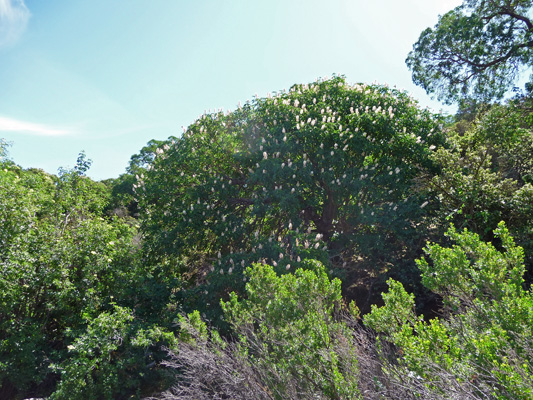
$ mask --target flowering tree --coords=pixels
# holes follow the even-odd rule
[[[413,235],[416,224],[421,222],[422,208],[428,204],[417,184],[416,177],[433,168],[429,155],[442,141],[438,120],[428,111],[420,110],[412,99],[400,91],[377,85],[348,85],[341,76],[305,85],[295,85],[288,91],[248,103],[231,113],[204,115],[187,128],[182,137],[168,142],[156,151],[157,155],[145,174],[139,175],[136,190],[143,214],[143,226],[148,254],[160,262],[181,265],[187,260],[186,276],[203,279],[209,272],[219,275],[212,283],[220,289],[230,287],[235,291],[245,266],[262,260],[275,266],[279,272],[293,270],[303,259],[312,258],[341,265],[370,257],[376,262],[405,249],[409,235]]]

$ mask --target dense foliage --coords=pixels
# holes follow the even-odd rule
[[[533,222],[530,216],[533,211],[533,139],[529,100],[519,99],[504,105],[495,105],[477,114],[472,121],[461,120],[450,127],[447,133],[448,146],[437,150],[434,155],[434,159],[441,167],[440,173],[431,178],[428,184],[435,192],[438,198],[442,216],[459,227],[466,227],[477,233],[485,240],[493,240],[492,232],[500,221],[505,221],[512,234],[526,250],[528,270],[532,267]]]
[[[501,240],[504,251],[500,252],[491,245],[480,241],[479,236],[468,231],[458,232],[452,227],[447,234],[456,244],[449,249],[436,244],[427,245],[426,252],[432,261],[431,266],[425,258],[418,261],[424,285],[442,296],[449,315],[445,318],[438,318],[427,321],[414,313],[414,298],[406,292],[400,283],[391,280],[389,292],[383,295],[385,306],[380,308],[374,307],[372,313],[366,316],[365,322],[380,332],[397,347],[399,365],[391,373],[400,374],[409,379],[422,381],[429,391],[451,396],[470,392],[496,399],[530,399],[533,395],[533,293],[523,288],[524,280],[523,249],[515,245],[505,226],[502,222],[494,233]]]
[[[164,283],[155,278],[157,267],[142,266],[139,259],[137,227],[128,221],[101,217],[111,194],[104,184],[92,181],[83,175],[91,163],[81,154],[74,169],[61,171],[58,177],[49,175],[39,170],[23,170],[12,163],[4,163],[0,172],[0,335],[0,398],[10,398],[18,393],[50,393],[61,376],[61,386],[53,398],[69,398],[79,392],[81,397],[100,398],[106,393],[107,398],[138,391],[139,385],[152,373],[144,367],[151,362],[152,346],[165,336],[157,324],[165,321],[161,308],[154,310],[153,306],[164,296]],[[116,321],[116,328],[109,322],[105,329],[96,329],[98,322],[106,319]],[[77,378],[77,391],[61,389]],[[118,304],[136,311],[135,320],[132,313]],[[166,276],[165,281],[170,282],[173,278]],[[155,297],[151,291],[160,292]]]
[[[246,271],[249,281],[246,286],[247,299],[242,299],[234,294],[228,302],[222,304],[225,315],[237,335],[237,344],[222,341],[215,331],[210,332],[195,313],[181,320],[183,331],[178,352],[172,354],[170,366],[184,370],[185,379],[177,384],[169,394],[170,398],[190,399],[209,398],[213,396],[248,399],[263,398],[286,399],[359,398],[357,382],[358,370],[355,347],[352,342],[352,333],[344,321],[342,301],[339,280],[329,280],[323,266],[317,262],[309,261],[308,269],[297,269],[294,274],[277,275],[271,266],[258,264]],[[223,360],[226,365],[219,367],[216,362]]]
[[[457,232],[452,226],[446,234],[457,244],[451,247],[432,244],[425,249],[433,264],[424,259],[417,260],[425,285],[444,297],[446,316],[427,321],[414,313],[414,296],[407,293],[399,281],[389,280],[390,290],[383,295],[385,306],[375,308],[364,317],[365,323],[381,334],[376,338],[353,322],[358,310],[349,311],[343,306],[338,281],[330,281],[321,265],[316,262],[306,270],[299,269],[293,274],[277,276],[271,267],[259,264],[247,270],[246,300],[233,294],[229,302],[222,303],[225,314],[237,335],[237,343],[224,341],[214,330],[209,330],[197,312],[181,318],[182,333],[177,353],[173,352],[167,365],[180,372],[181,379],[163,397],[169,399],[199,399],[222,398],[251,399],[396,399],[413,398],[436,399],[528,399],[532,396],[532,360],[533,299],[530,291],[523,288],[523,250],[516,245],[502,222],[495,232],[505,250],[499,251],[469,231]]]
[[[136,190],[142,213],[142,226],[147,254],[156,262],[187,265],[182,272],[194,282],[206,282],[208,286],[195,293],[209,292],[205,299],[196,302],[214,305],[226,292],[243,290],[243,269],[252,263],[266,261],[280,272],[293,271],[304,259],[313,258],[340,269],[356,262],[378,272],[398,259],[411,257],[412,251],[421,247],[430,216],[423,208],[428,204],[428,194],[416,179],[422,174],[433,174],[437,169],[430,156],[444,142],[439,119],[427,111],[419,109],[414,101],[402,92],[382,86],[348,85],[341,76],[307,85],[295,85],[289,92],[254,101],[229,114],[204,115],[191,125],[180,139],[173,139],[158,149],[153,164],[139,178]]]
[[[413,81],[424,88],[429,93],[436,94],[438,98],[450,102],[455,102],[467,96],[483,100],[501,99],[522,71],[531,67],[533,44],[532,40],[533,26],[531,15],[533,4],[531,0],[465,0],[463,4],[441,16],[436,26],[423,31],[415,44],[406,61],[413,74]]]
[[[192,399],[232,398],[239,399],[528,399],[533,397],[533,298],[533,98],[529,91],[501,104],[489,104],[462,97],[497,98],[505,91],[518,65],[529,65],[530,1],[466,0],[464,5],[443,16],[435,29],[424,32],[408,60],[418,83],[449,100],[463,99],[454,120],[422,110],[407,94],[382,85],[348,84],[342,76],[321,80],[250,102],[230,113],[205,114],[188,127],[181,137],[150,141],[131,161],[125,175],[99,183],[85,176],[91,163],[82,152],[73,170],[60,169],[57,177],[35,169],[24,170],[8,159],[8,144],[0,138],[0,399],[20,399],[39,396],[54,399],[120,399],[145,397]],[[378,308],[376,296],[388,278],[389,288]]]

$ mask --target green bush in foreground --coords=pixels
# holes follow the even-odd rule
[[[158,342],[173,343],[174,335],[158,327],[142,329],[138,324],[134,324],[134,317],[131,310],[115,305],[113,312],[103,312],[96,318],[90,321],[85,332],[77,337],[72,344],[68,346],[70,355],[60,364],[51,367],[61,373],[61,380],[56,390],[49,399],[56,400],[83,399],[87,400],[127,398],[139,398],[141,383],[146,383],[146,378],[158,379],[157,375],[146,365],[148,349]]]
[[[383,295],[385,306],[380,308],[374,306],[372,312],[365,319],[366,324],[383,334],[383,338],[397,346],[399,368],[388,368],[390,374],[397,374],[398,379],[422,382],[429,392],[450,395],[450,381],[468,391],[475,398],[518,399],[531,399],[533,395],[533,298],[531,291],[523,289],[524,257],[522,248],[515,245],[513,240],[504,224],[500,223],[494,233],[501,241],[504,252],[499,251],[492,245],[481,241],[478,235],[468,231],[458,232],[451,226],[447,234],[457,244],[450,248],[444,248],[438,245],[428,245],[425,251],[432,261],[432,265],[424,259],[418,260],[424,285],[442,296],[450,318],[433,319],[428,322],[414,314],[414,297],[406,292],[400,283],[390,280],[388,293]]]
[[[281,400],[286,387],[297,381],[304,392],[319,390],[329,398],[353,398],[357,393],[357,384],[354,378],[357,374],[357,364],[354,350],[348,345],[351,333],[342,321],[335,321],[342,306],[341,282],[337,279],[330,281],[322,265],[317,262],[308,261],[315,271],[299,269],[293,274],[288,274],[278,277],[271,266],[258,265],[248,271],[250,282],[246,287],[247,299],[240,299],[233,293],[229,302],[223,303],[224,313],[238,334],[243,350],[247,352],[252,362],[270,367],[273,373],[269,378],[270,388]],[[337,350],[346,343],[343,354]]]
[[[315,261],[304,261],[307,267],[279,277],[270,266],[258,264],[247,270],[246,300],[232,294],[228,302],[222,302],[224,313],[236,336],[236,342],[223,341],[215,331],[209,331],[197,312],[181,319],[182,334],[178,352],[172,355],[170,365],[179,374],[175,388],[163,398],[196,399],[224,398],[243,399],[350,399],[361,397],[367,399],[530,399],[533,395],[533,294],[523,287],[523,249],[515,244],[504,224],[500,223],[494,233],[503,250],[481,240],[477,234],[468,231],[458,232],[452,226],[447,234],[456,244],[448,249],[432,243],[425,250],[431,261],[417,260],[424,286],[442,296],[446,315],[429,321],[415,314],[414,296],[407,293],[400,283],[390,279],[390,291],[383,295],[385,306],[374,308],[364,319],[366,324],[380,334],[377,339],[368,331],[353,323],[356,313],[347,313],[342,306],[338,280],[329,281],[321,265]]]
[[[185,333],[171,365],[182,373],[170,398],[191,399],[215,398],[272,399],[359,399],[358,383],[358,364],[352,339],[352,333],[342,317],[347,311],[342,305],[339,279],[329,280],[323,266],[318,261],[306,261],[308,270],[297,269],[294,274],[277,275],[271,266],[258,264],[246,271],[249,281],[246,286],[247,299],[241,299],[233,292],[230,300],[222,304],[225,315],[237,336],[237,342],[233,344],[222,342],[217,334],[210,340],[208,331],[196,312],[181,320],[182,329]],[[353,317],[357,310],[353,307],[351,313]]]

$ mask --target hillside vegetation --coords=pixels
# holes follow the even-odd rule
[[[384,85],[351,84],[341,75],[304,84],[247,103],[232,112],[205,114],[192,123],[180,137],[151,141],[132,158],[125,175],[98,183],[85,176],[92,163],[82,151],[74,168],[51,175],[37,169],[24,169],[9,159],[8,144],[0,139],[0,399],[107,399],[532,399],[533,393],[533,97],[530,84],[505,102],[501,97],[515,76],[514,66],[529,64],[529,43],[522,31],[533,27],[526,14],[531,2],[469,1],[442,17],[435,28],[424,31],[407,61],[416,81],[442,98],[460,103],[457,115],[448,118],[421,108],[408,94]],[[458,57],[464,63],[446,69]],[[476,80],[464,80],[464,74],[474,74]],[[443,62],[442,54],[457,55]],[[491,60],[490,54],[509,55]]]
[[[530,287],[533,229],[532,142],[529,97],[524,96],[449,120],[420,109],[406,94],[383,86],[350,85],[340,76],[253,101],[232,113],[204,115],[190,126],[182,137],[151,143],[133,158],[128,173],[115,180],[97,183],[84,176],[91,163],[82,152],[75,167],[53,176],[38,170],[24,170],[4,157],[0,171],[1,297],[1,397],[49,396],[54,399],[143,397],[167,390],[166,397],[193,398],[233,397],[250,398],[400,398],[419,394],[427,398],[531,398],[532,301]]]

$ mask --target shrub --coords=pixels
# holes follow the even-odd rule
[[[358,364],[351,331],[343,320],[343,314],[347,312],[342,303],[339,279],[329,280],[322,265],[315,261],[307,261],[308,269],[297,269],[294,274],[277,275],[271,266],[258,264],[246,271],[249,281],[246,286],[247,299],[242,299],[233,293],[230,300],[222,304],[225,315],[237,336],[237,341],[233,343],[223,342],[217,334],[211,336],[197,313],[181,319],[182,329],[186,332],[169,365],[178,370],[177,383],[172,392],[167,394],[168,398],[193,399],[211,398],[272,399],[353,399],[359,397],[358,384]],[[352,307],[352,317],[356,310]]]
[[[425,322],[423,316],[415,316],[413,296],[406,293],[401,284],[391,280],[389,292],[383,295],[385,306],[380,308],[373,306],[372,313],[365,317],[365,322],[397,347],[398,368],[390,368],[389,372],[399,381],[409,376],[413,388],[423,385],[431,393],[446,395],[452,387],[473,398],[530,399],[533,395],[533,296],[531,291],[523,288],[523,250],[515,244],[504,224],[500,223],[494,233],[501,241],[504,251],[499,251],[491,244],[482,242],[477,234],[468,231],[458,232],[451,226],[447,234],[457,244],[447,249],[435,244],[427,246],[426,251],[433,264],[423,259],[418,260],[424,285],[442,296],[449,318],[438,318]]]

